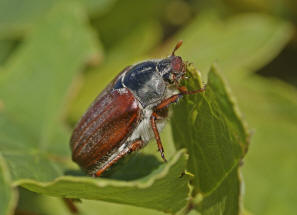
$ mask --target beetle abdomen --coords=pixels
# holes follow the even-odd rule
[[[141,112],[138,105],[138,101],[134,97],[132,93],[126,88],[113,90],[97,100],[95,102],[84,115],[76,127],[74,131],[71,139],[72,157],[81,167],[89,172],[100,167],[101,164],[108,160],[109,156],[123,144],[127,138],[133,131],[138,121],[139,121]]]

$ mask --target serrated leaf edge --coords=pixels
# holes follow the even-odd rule
[[[228,82],[222,76],[220,71],[221,71],[217,64],[212,64],[208,75],[211,73],[213,73],[218,77],[220,78],[222,82],[227,95],[227,98],[232,106],[232,108],[236,117],[241,123],[243,127],[243,130],[247,139],[245,140],[247,143],[247,145],[245,147],[241,145],[244,152],[243,157],[244,157],[247,152],[247,148],[249,147],[250,143],[251,132],[248,128],[248,124],[245,120],[240,110],[239,109],[237,101],[233,95],[232,94],[231,89],[229,86]]]

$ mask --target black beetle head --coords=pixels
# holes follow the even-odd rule
[[[183,77],[186,69],[185,64],[180,56],[175,56],[175,51],[181,46],[182,42],[178,42],[172,53],[172,55],[160,61],[157,66],[159,71],[161,75],[164,80],[165,81],[170,84],[174,84],[178,85],[178,84]]]

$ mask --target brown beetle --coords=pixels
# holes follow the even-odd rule
[[[181,40],[175,47],[170,57],[162,59],[144,61],[128,67],[123,70],[98,96],[79,122],[73,132],[70,143],[72,151],[72,157],[75,162],[90,175],[99,176],[113,164],[130,152],[135,151],[143,147],[153,138],[155,138],[163,160],[166,161],[163,148],[159,134],[165,125],[168,114],[168,106],[172,103],[176,102],[182,96],[186,94],[192,94],[204,91],[204,89],[200,89],[195,91],[189,91],[183,86],[179,86],[180,81],[185,77],[186,65],[180,56],[175,56],[175,52],[182,44]]]

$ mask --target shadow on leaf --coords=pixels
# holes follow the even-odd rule
[[[162,164],[155,156],[141,153],[134,153],[122,159],[111,167],[111,168],[104,172],[101,177],[104,178],[110,178],[118,180],[122,180],[129,181],[144,177],[148,175],[160,165]],[[64,172],[65,175],[72,176],[88,176],[81,170],[77,170],[69,169]]]
[[[154,170],[160,165],[162,164],[155,156],[141,153],[134,153],[122,159],[108,170],[107,171],[103,173],[102,177],[107,178],[111,178],[113,179],[129,181],[144,177],[151,173]]]

